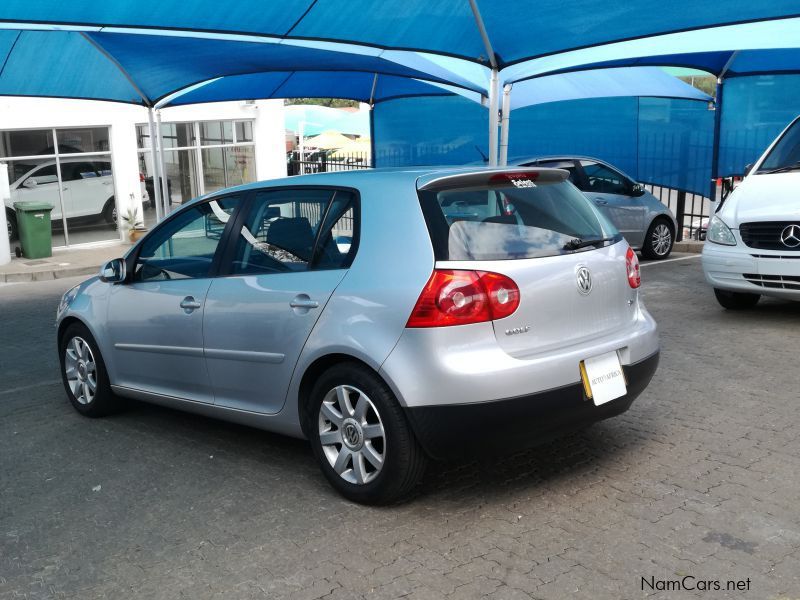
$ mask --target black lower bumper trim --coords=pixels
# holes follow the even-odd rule
[[[649,383],[657,369],[659,353],[635,364],[623,367],[627,383],[628,394],[598,407],[587,397],[580,382],[567,386],[531,395],[496,401],[468,404],[414,407],[405,409],[417,438],[430,456],[437,459],[447,459],[483,451],[507,452],[534,446],[573,430],[585,427],[592,423],[624,413]]]

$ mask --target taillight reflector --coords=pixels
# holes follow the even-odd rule
[[[636,289],[640,287],[641,283],[640,266],[638,258],[633,249],[629,247],[626,254],[626,264],[628,281],[631,288]]]
[[[483,322],[503,318],[513,314],[519,305],[520,299],[519,289],[515,282],[505,275],[490,272],[466,270],[434,270],[422,291],[407,324],[408,328],[439,327]]]

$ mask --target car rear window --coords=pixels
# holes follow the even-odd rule
[[[580,251],[592,250],[596,246],[588,246],[575,250],[569,248],[576,240],[587,240],[613,238],[609,243],[614,243],[621,238],[618,232],[589,202],[572,184],[563,181],[539,182],[528,181],[520,188],[520,181],[509,180],[501,183],[448,189],[426,189],[419,192],[420,200],[437,260],[467,260],[476,261],[522,259],[552,256]]]

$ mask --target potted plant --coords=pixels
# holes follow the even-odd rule
[[[140,239],[147,231],[142,220],[138,217],[138,207],[128,209],[127,213],[122,216],[122,218],[125,223],[124,227],[127,229],[129,241],[133,244]]]

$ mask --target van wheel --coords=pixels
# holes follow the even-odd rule
[[[667,219],[661,218],[656,218],[651,224],[646,234],[642,248],[642,252],[645,258],[653,260],[662,260],[668,257],[672,250],[674,243],[674,231],[672,225]]]
[[[752,308],[759,302],[761,296],[758,294],[735,292],[727,291],[715,288],[714,291],[716,298],[720,305],[729,310],[744,310]]]
[[[102,216],[106,223],[110,225],[114,229],[116,229],[118,225],[117,220],[117,210],[115,200],[116,199],[112,196],[105,204],[102,212]]]
[[[18,229],[16,217],[15,212],[6,208],[6,214],[9,242],[14,241],[18,239]]]
[[[345,363],[330,368],[318,379],[310,395],[307,429],[314,453],[324,475],[335,489],[345,497],[353,501],[366,504],[384,504],[396,501],[409,493],[417,484],[423,475],[427,460],[410,427],[403,411],[390,389],[375,373],[360,365]]]
[[[62,379],[67,395],[74,408],[82,415],[93,418],[104,416],[116,411],[120,404],[119,399],[113,394],[103,360],[95,340],[86,326],[80,323],[73,323],[67,327],[59,341],[59,351]]]

